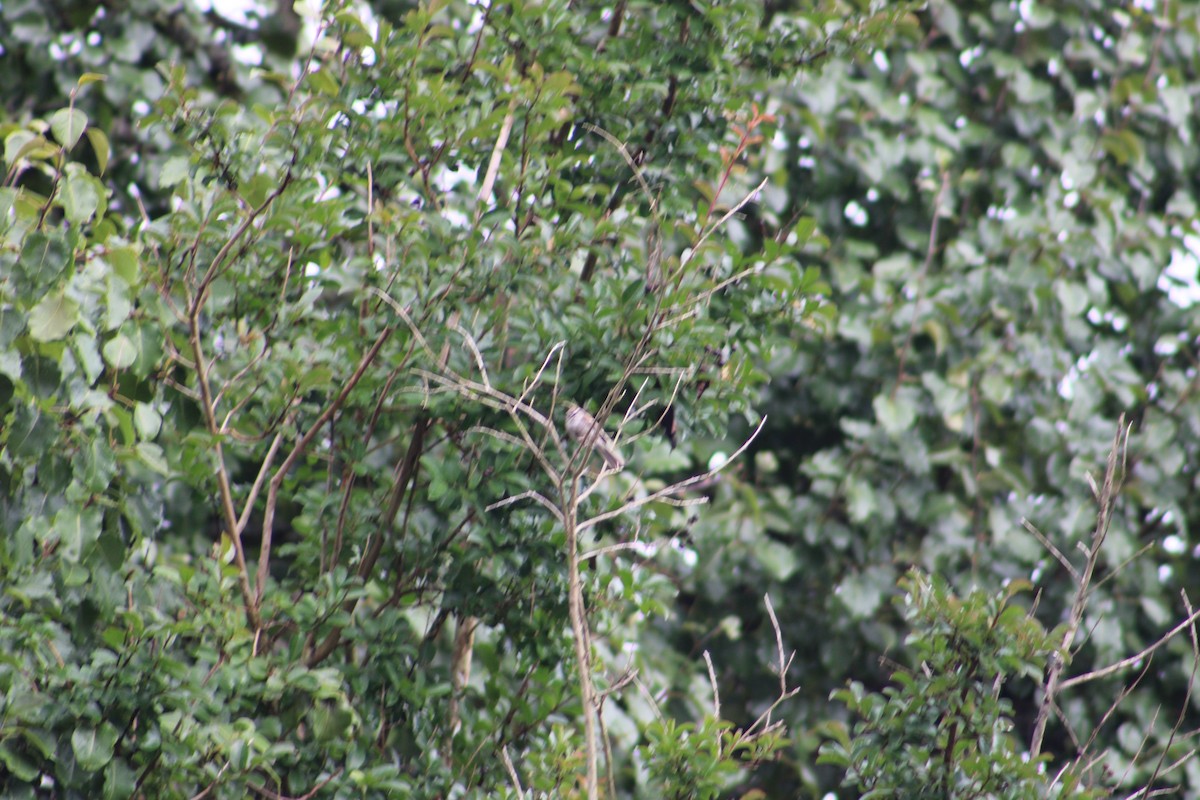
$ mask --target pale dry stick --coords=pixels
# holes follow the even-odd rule
[[[517,396],[517,403],[524,403],[529,394],[537,388],[545,371],[554,355],[560,352],[565,348],[566,340],[561,340],[553,345],[547,353],[541,365],[533,377],[523,389],[520,395]],[[559,367],[561,370],[561,359],[560,357]]]
[[[598,760],[596,732],[598,705],[594,683],[591,676],[590,633],[584,605],[578,555],[579,532],[576,515],[578,507],[574,501],[574,488],[577,484],[577,478],[571,478],[572,489],[569,498],[560,484],[560,496],[568,498],[563,509],[563,528],[567,540],[568,592],[568,608],[573,637],[576,665],[579,681],[581,706],[584,718],[586,789],[588,800],[598,800]]]
[[[678,308],[688,309],[675,317],[665,320],[659,327],[664,328],[670,327],[674,323],[695,315],[699,311],[693,307],[704,302],[728,286],[737,282],[757,271],[757,267],[751,267],[742,270],[737,273],[722,280],[678,306]]]
[[[440,361],[437,356],[405,308],[401,306],[390,296],[376,287],[370,287],[369,292],[373,294],[390,306],[405,323],[429,358],[436,362]]]
[[[1138,763],[1144,750],[1145,750],[1158,716],[1162,709],[1162,705],[1158,705],[1155,709],[1138,745],[1137,749],[1128,761],[1120,778],[1116,783],[1120,784],[1124,783],[1129,774]],[[1093,764],[1100,759],[1099,755],[1093,760]],[[1107,720],[1107,714],[1105,720]]]
[[[214,257],[198,284],[187,315],[189,336],[201,399],[202,410],[208,431],[213,438],[213,460],[224,524],[232,541],[239,574],[238,581],[250,626],[257,632],[261,627],[258,605],[249,582],[249,574],[240,533],[237,528],[238,515],[234,507],[232,486],[224,459],[221,430],[216,421],[214,400],[200,334],[200,314],[206,303],[210,288],[230,254],[255,223],[285,191],[293,179],[290,169],[280,183],[257,207],[253,208]]]
[[[1193,625],[1200,617],[1200,611],[1194,611],[1184,620],[1165,634],[1158,640],[1138,653],[1106,667],[1095,670],[1061,681],[1059,685],[1060,691],[1114,674],[1128,668],[1135,666],[1178,635],[1183,630]]]
[[[1046,727],[1059,690],[1060,677],[1083,617],[1091,581],[1099,556],[1100,549],[1108,533],[1113,508],[1123,475],[1118,477],[1118,455],[1123,473],[1131,425],[1127,427],[1123,413],[1118,422],[1118,429],[1108,456],[1103,488],[1097,495],[1099,506],[1097,520],[1089,547],[1084,548],[1087,558],[1076,587],[1067,627],[1058,651],[1052,655],[1043,688],[1043,696],[1039,707],[1031,740],[1030,753],[1035,758],[1039,755]]]
[[[1189,626],[1193,657],[1192,669],[1190,673],[1185,696],[1180,704],[1179,714],[1166,743],[1162,748],[1158,761],[1146,787],[1152,786],[1160,772],[1163,762],[1183,723],[1184,717],[1191,705],[1191,698],[1198,668],[1200,668],[1200,638],[1198,638],[1196,627],[1194,623]],[[1180,591],[1185,608],[1189,613],[1189,618],[1195,619],[1196,613],[1185,590]]]
[[[468,682],[469,684],[476,630],[480,621],[477,617],[467,615],[458,620],[455,633],[451,663],[451,684],[452,690],[449,696],[447,716],[447,734],[444,748],[448,760],[452,752],[453,737],[460,727],[459,708],[460,697]]]
[[[646,558],[653,558],[664,544],[674,541],[675,537],[671,537],[667,539],[661,539],[653,542],[643,541],[639,539],[616,543],[585,552],[581,556],[582,561],[589,561],[598,557],[610,555],[628,550],[649,550],[645,554]]]
[[[538,447],[529,432],[528,428],[517,413],[519,411],[547,430],[559,452],[563,452],[562,442],[550,420],[527,403],[518,403],[511,396],[487,386],[459,377],[449,378],[423,370],[414,370],[419,376],[484,405],[506,412],[517,426],[525,445],[548,474],[554,476],[558,474],[546,458],[544,448]]]
[[[679,270],[683,268],[695,255],[708,238],[720,227],[731,218],[766,186],[770,179],[768,176],[736,203],[720,218],[716,221],[705,231],[701,235],[697,241],[680,260]]]
[[[664,411],[647,430],[637,435],[634,439],[647,435],[662,423],[668,410],[673,406],[685,381],[690,380],[695,374],[695,366],[667,371],[660,374],[675,374],[675,381],[670,395],[664,406]],[[658,374],[652,372],[649,374]]]
[[[1060,717],[1077,755],[1068,766],[1077,765],[1083,760],[1108,722],[1116,713],[1126,698],[1133,694],[1150,670],[1151,662],[1148,661],[1141,673],[1131,682],[1122,687],[1116,697],[1105,711],[1098,722],[1093,728],[1086,742],[1081,744],[1078,737],[1066,718],[1061,714],[1056,703],[1054,710]],[[1082,775],[1088,774],[1105,756],[1103,752],[1094,757],[1080,769],[1076,770],[1077,774]],[[1154,713],[1154,718],[1157,719],[1158,709]]]
[[[538,503],[551,512],[555,519],[561,524],[562,520],[562,515],[557,507],[540,493],[535,490],[529,490],[513,495],[484,507],[487,512],[514,504],[524,499],[531,499]]]
[[[527,403],[527,399],[530,393],[540,385],[542,377],[551,360],[556,354],[554,379],[550,386],[550,408],[546,419],[554,419],[556,409],[558,405],[558,388],[561,384],[563,363],[563,355],[565,351],[566,340],[561,340],[550,348],[541,366],[532,380],[522,389],[522,393],[517,398],[518,403]],[[545,449],[547,440],[552,438],[550,429],[544,427],[543,434],[536,445],[540,449]],[[555,438],[555,446],[562,456],[561,440]]]
[[[492,389],[491,382],[481,353],[478,348],[473,336],[463,327],[456,322],[450,326],[452,330],[460,334],[463,338],[474,359],[484,385]]]
[[[785,659],[782,643],[782,633],[768,596],[764,596],[775,633],[779,657],[780,694],[762,714],[749,726],[736,735],[739,742],[748,743],[782,728],[784,723],[770,721],[774,710],[800,692],[800,687],[788,690],[786,686],[786,674],[794,659],[795,653]]]
[[[1078,572],[1066,556],[1026,518],[1021,517],[1021,524],[1031,533],[1035,536],[1042,545],[1050,551],[1059,562],[1067,571],[1074,581],[1078,583],[1080,577]]]
[[[1171,787],[1165,787],[1161,789],[1153,790],[1149,790],[1148,784],[1129,796],[1124,800],[1138,800],[1138,798],[1146,798],[1160,796],[1164,796],[1178,793],[1178,789]],[[1197,749],[1192,749],[1161,771],[1161,775],[1167,775],[1185,764],[1197,755]]]
[[[627,149],[626,145],[609,132],[597,126],[585,122],[581,127],[600,136],[614,146],[629,166],[644,193],[648,198],[652,215],[656,214],[657,208],[657,202],[653,196],[649,186],[645,180],[640,169]]]
[[[525,796],[519,778],[505,744],[500,749],[501,759],[509,775],[518,798],[522,798]]]
[[[1149,551],[1157,547],[1157,542],[1150,542],[1140,548],[1128,557],[1109,570],[1106,575],[1095,584],[1095,588],[1100,588],[1110,581],[1113,580],[1123,572],[1125,568]]]
[[[476,224],[483,215],[484,205],[491,195],[501,162],[503,152],[506,147],[515,119],[516,94],[510,100],[508,111],[504,118],[493,149],[485,176],[477,196],[477,206],[475,220]]]
[[[768,594],[764,594],[764,600],[776,637],[777,650],[779,662],[778,666],[781,694],[786,693],[786,674],[794,658],[795,653],[785,660],[781,630],[773,605]]]
[[[611,788],[616,786],[614,759],[612,753],[611,739],[602,712],[603,703],[609,695],[619,692],[636,678],[636,670],[630,667],[613,684],[599,694],[598,700],[600,707],[597,715],[604,747],[607,783]]]
[[[527,416],[540,426],[553,433],[554,429],[549,419],[527,403],[492,387],[485,371],[483,373],[485,380],[482,384],[460,375],[443,365],[450,377],[418,368],[414,373],[426,381],[432,382],[489,406],[506,412],[516,421],[531,450],[537,455],[542,451],[532,441],[516,413],[518,411]],[[409,328],[420,345],[430,357],[434,357],[433,351],[419,329],[406,311],[385,294],[377,293],[379,297],[392,306]],[[470,333],[456,324],[452,326],[461,335],[475,354],[477,364],[482,365],[482,357]],[[554,432],[553,439],[557,450],[564,453],[561,440]],[[543,455],[539,460],[548,468]]]
[[[270,445],[244,503],[242,512],[237,524],[239,532],[244,532],[249,520],[255,502],[261,490],[275,456],[282,442],[283,432],[277,432]]]
[[[649,690],[641,680],[641,679],[635,676],[633,683],[647,701],[650,708],[659,722],[664,722],[665,718],[661,710],[658,699]]]
[[[767,419],[765,415],[755,430],[737,450],[723,463],[696,476],[677,482],[643,497],[628,501],[620,507],[589,518],[578,524],[580,532],[607,520],[621,515],[647,504],[673,495],[722,471],[736,460],[748,447],[762,430]]]
[[[264,381],[260,379],[245,395],[226,412],[220,423],[220,432],[234,436],[239,436],[238,431],[230,429],[230,421],[239,414],[244,407],[254,398],[260,388],[264,385]],[[231,385],[245,376],[261,358],[258,357],[237,374],[225,382],[223,386],[214,397],[214,410],[220,406],[224,394]],[[268,352],[266,348],[260,355],[265,357]]]
[[[224,381],[222,388],[214,396],[214,408],[219,407],[225,394],[231,386],[235,385],[256,366],[270,355],[270,348],[264,344],[263,350],[256,355],[238,372]],[[244,406],[260,386],[255,386],[255,389],[233,407],[226,415],[222,423],[223,430],[227,425],[228,421],[240,408]]]
[[[721,707],[719,693],[719,689],[712,660],[709,651],[705,650],[703,653],[713,694],[713,711],[714,719],[720,720]]]
[[[213,438],[212,453],[224,523],[233,546],[238,572],[238,583],[251,629],[257,631],[262,627],[249,577],[249,573],[240,532],[237,527],[238,516],[234,507],[232,487],[226,468],[221,440],[222,436],[216,422],[209,382],[208,370],[200,337],[199,315],[201,304],[199,294],[190,321],[190,336],[197,379],[201,397],[201,407],[209,433]]]

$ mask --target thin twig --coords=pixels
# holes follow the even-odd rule
[[[485,176],[477,196],[476,222],[482,217],[484,206],[491,195],[501,162],[503,152],[507,144],[514,122],[514,115],[517,99],[515,93],[510,100],[508,111],[504,118],[493,149]]]
[[[1036,758],[1040,753],[1046,727],[1059,690],[1059,681],[1082,620],[1091,582],[1103,543],[1107,535],[1111,521],[1112,513],[1124,474],[1124,463],[1130,428],[1126,426],[1124,413],[1118,421],[1118,428],[1108,455],[1103,488],[1099,491],[1097,519],[1089,546],[1085,549],[1087,560],[1078,580],[1066,630],[1059,648],[1052,656],[1043,687],[1043,695],[1036,719],[1030,747],[1031,756]]]
[[[890,394],[893,399],[905,378],[905,368],[907,359],[919,320],[919,311],[925,295],[927,277],[937,250],[940,211],[944,197],[949,190],[949,173],[943,172],[941,176],[941,184],[934,200],[932,216],[926,254],[918,278],[918,291],[912,307],[912,315],[904,343],[898,357],[897,381]]]
[[[648,495],[629,501],[618,508],[599,514],[579,523],[580,532],[604,521],[624,514],[634,509],[670,496],[701,482],[722,471],[740,456],[750,445],[761,431],[767,420],[765,415],[755,430],[727,460],[703,473],[675,483]]]
[[[703,657],[706,663],[711,687],[713,692],[713,711],[714,719],[720,719],[721,713],[721,708],[718,685],[712,660],[709,651],[705,650],[703,653]]]

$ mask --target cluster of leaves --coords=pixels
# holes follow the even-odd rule
[[[1048,5],[934,2],[868,57],[832,60],[817,79],[802,78],[773,107],[787,153],[776,160],[776,180],[830,238],[827,275],[839,317],[830,339],[799,338],[766,367],[774,379],[761,406],[770,418],[758,457],[692,530],[701,557],[685,595],[694,633],[731,674],[746,675],[771,646],[750,600],[767,588],[778,605],[807,690],[788,707],[799,754],[816,754],[829,693],[855,679],[876,692],[890,680],[873,655],[902,649],[908,629],[889,603],[898,577],[913,564],[943,577],[960,595],[1007,580],[1032,579],[1039,593],[1037,616],[1049,629],[1069,610],[1076,585],[1067,566],[1094,523],[1088,475],[1099,471],[1121,412],[1134,421],[1129,476],[1102,552],[1068,675],[1118,663],[1157,640],[1190,613],[1179,592],[1195,599],[1196,460],[1200,450],[1200,410],[1195,353],[1200,327],[1181,280],[1163,274],[1169,264],[1196,272],[1187,243],[1196,223],[1195,99],[1188,92],[1200,72],[1197,10],[1178,4],[1120,10],[1095,2]],[[1185,636],[1158,651],[1136,693],[1122,693],[1130,673],[1113,673],[1102,691],[1068,690],[1046,734],[1054,771],[1083,751],[1104,753],[1097,779],[1141,790],[1161,763],[1181,765],[1154,788],[1200,787],[1200,766],[1188,765],[1171,710],[1189,701],[1193,659]],[[796,767],[774,786],[802,785],[817,795],[839,779],[798,754]],[[1032,686],[1012,685],[1013,722],[1026,742],[1038,703]],[[725,691],[726,708],[743,701],[749,719],[765,694],[746,683],[743,694]],[[743,622],[734,636],[710,637],[731,611]],[[1021,523],[1025,519],[1045,536],[1048,547]]]
[[[823,751],[821,760],[845,770],[847,784],[863,791],[863,797],[914,797],[930,795],[964,798],[1009,798],[1048,797],[1043,762],[1025,757],[1029,747],[1013,733],[1013,704],[999,692],[1011,680],[1041,681],[1045,654],[1055,647],[1045,629],[1012,599],[1031,587],[1015,580],[1001,596],[977,590],[962,599],[954,597],[943,580],[912,572],[901,581],[904,619],[911,629],[906,644],[912,667],[893,671],[892,683],[880,693],[869,692],[857,680],[834,694],[857,718],[851,730],[831,728],[836,737]],[[1072,787],[1059,787],[1063,796],[1084,797]]]
[[[778,732],[750,739],[688,703],[678,725],[647,699],[705,679],[704,665],[663,648],[637,648],[641,616],[661,614],[675,595],[670,583],[624,549],[589,557],[584,586],[591,655],[573,653],[567,531],[536,507],[495,504],[539,488],[538,451],[521,445],[513,420],[442,377],[466,375],[552,414],[560,397],[630,414],[623,438],[650,429],[673,398],[682,452],[643,440],[633,469],[589,502],[612,512],[625,496],[655,491],[659,475],[695,471],[691,437],[750,407],[766,355],[786,342],[785,328],[827,311],[816,295],[827,290],[799,254],[820,245],[814,225],[759,210],[760,236],[745,247],[711,235],[753,186],[744,162],[771,137],[775,122],[752,107],[755,91],[797,54],[848,47],[885,31],[828,3],[766,30],[754,3],[622,8],[452,2],[374,17],[353,3],[329,7],[295,80],[241,70],[215,39],[195,51],[208,65],[152,64],[184,34],[177,15],[134,20],[76,8],[68,32],[38,27],[23,4],[5,4],[3,19],[28,43],[13,54],[53,86],[70,65],[120,63],[107,78],[89,72],[58,109],[6,96],[0,299],[0,486],[7,538],[0,544],[4,791],[31,796],[40,784],[64,796],[244,796],[249,793],[434,796],[466,791],[495,797],[523,783],[553,797],[576,790],[584,739],[577,721],[596,712],[576,690],[581,661],[604,691],[610,781],[644,796],[712,796],[783,744]],[[638,536],[658,541],[685,524],[685,511],[664,503],[595,527],[600,547]],[[64,42],[74,61],[39,61],[41,41]],[[621,672],[637,671],[645,698]],[[539,370],[557,353],[551,382]],[[112,120],[118,106],[144,115]],[[641,770],[633,754],[653,747]]]
[[[1061,771],[1056,789],[1200,787],[1200,770],[1158,707],[1186,708],[1194,675],[1185,640],[1164,643],[1137,692],[1062,693],[1041,755],[1023,761],[1049,646],[1034,619],[993,582],[1033,580],[1042,627],[1054,628],[1079,594],[1070,556],[1094,520],[1086,476],[1100,464],[1120,412],[1135,422],[1127,489],[1113,509],[1068,660],[1073,673],[1115,663],[1161,636],[1190,606],[1194,465],[1200,442],[1195,320],[1162,274],[1197,219],[1193,128],[1200,12],[1185,4],[1112,10],[1107,3],[794,3],[338,2],[303,37],[290,2],[246,25],[193,5],[131,0],[123,14],[87,0],[16,2],[0,6],[0,39],[14,68],[0,75],[5,181],[0,193],[0,517],[0,756],[3,792],[115,797],[326,793],[331,796],[566,795],[594,792],[585,726],[599,697],[609,791],[637,797],[712,797],[737,787],[777,797],[834,790],[1028,796]],[[619,431],[631,467],[581,494],[578,482],[547,479],[584,469],[555,435],[565,400],[581,402]],[[654,494],[739,444],[765,412],[771,416],[748,461],[701,485],[714,502],[698,515]],[[940,577],[908,576],[901,614],[887,600],[910,564]],[[1094,775],[1061,769],[1086,751],[1101,754]],[[909,670],[879,669],[878,653],[896,651]],[[261,60],[253,70],[233,55],[248,43]]]

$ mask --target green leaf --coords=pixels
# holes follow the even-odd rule
[[[112,367],[116,369],[124,369],[133,364],[137,357],[137,350],[132,340],[123,333],[119,333],[103,345],[102,351],[105,361]]]
[[[18,290],[24,293],[40,294],[57,283],[68,269],[71,263],[71,250],[64,236],[58,232],[34,231],[26,237],[18,262]]]
[[[8,164],[13,165],[24,159],[39,159],[44,160],[53,158],[60,150],[43,137],[28,131],[17,131],[6,138],[5,147],[5,159]]]
[[[916,408],[905,392],[897,392],[894,398],[886,394],[877,395],[873,400],[872,405],[878,422],[890,436],[895,437],[910,429],[916,417]]]
[[[134,424],[140,438],[144,440],[151,440],[158,436],[162,421],[161,415],[151,406],[145,403],[137,403],[134,410]]]
[[[110,157],[111,151],[111,146],[108,137],[104,132],[97,128],[90,127],[85,131],[91,145],[96,158],[99,174],[102,175],[106,172]]]
[[[56,293],[46,297],[29,311],[29,333],[34,340],[42,342],[56,341],[64,337],[79,321],[79,304],[61,293]]]
[[[158,184],[160,188],[167,189],[183,181],[188,177],[190,169],[190,160],[184,156],[175,156],[168,159],[164,164],[159,174]]]
[[[140,461],[153,470],[163,476],[171,476],[170,468],[165,458],[162,448],[155,444],[143,441],[138,443],[135,448]]]
[[[887,597],[895,591],[896,575],[894,569],[889,565],[876,565],[844,579],[838,587],[837,598],[855,618],[864,619],[873,615]]]
[[[33,782],[41,772],[37,764],[16,751],[9,743],[10,740],[0,742],[0,760],[11,774],[20,781]]]
[[[766,537],[760,537],[755,540],[754,547],[755,557],[772,579],[778,581],[785,581],[796,571],[798,564],[795,552],[792,548],[782,543]]]
[[[98,771],[111,761],[118,733],[115,727],[106,721],[98,727],[80,726],[72,734],[71,743],[77,761],[84,770],[90,772]]]
[[[68,506],[59,511],[55,516],[53,531],[61,545],[60,552],[65,561],[75,563],[79,561],[85,549],[98,539],[101,527],[101,513],[95,506],[83,509]]]
[[[135,286],[139,284],[139,262],[137,250],[130,246],[113,246],[108,253],[107,260],[112,269],[114,274],[129,286]]]
[[[78,109],[69,108],[56,111],[49,118],[50,127],[57,141],[68,151],[72,150],[88,125],[88,118],[86,114]]]
[[[61,194],[64,212],[69,222],[75,225],[79,225],[89,222],[96,213],[102,200],[103,188],[95,178],[81,169],[68,169],[62,181]]]

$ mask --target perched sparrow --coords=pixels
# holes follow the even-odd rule
[[[571,405],[566,416],[566,431],[571,438],[576,441],[592,447],[601,455],[608,466],[615,470],[623,469],[624,461],[612,441],[591,415],[581,407],[576,405]]]

